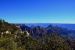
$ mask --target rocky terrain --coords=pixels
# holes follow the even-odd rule
[[[75,31],[74,30],[70,30],[63,28],[55,26],[50,25],[46,27],[37,26],[33,27],[30,27],[26,25],[21,25],[11,24],[3,20],[0,20],[0,50],[75,50],[75,33],[74,35]]]

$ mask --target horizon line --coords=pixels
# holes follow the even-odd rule
[[[44,22],[40,23],[41,22],[35,23],[13,23],[13,22],[10,24],[75,24],[75,23],[42,23]],[[9,21],[8,23],[10,23]]]

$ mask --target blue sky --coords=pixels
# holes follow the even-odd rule
[[[0,0],[0,18],[6,20],[7,22],[14,23],[71,23],[75,24],[75,0]]]

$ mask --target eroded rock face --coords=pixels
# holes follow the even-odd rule
[[[7,34],[11,34],[11,32],[7,30],[7,31],[4,32]]]
[[[26,33],[27,38],[30,34],[27,30]]]

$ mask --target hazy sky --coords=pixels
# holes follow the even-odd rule
[[[0,18],[5,20],[11,23],[75,23],[75,0],[0,0]]]

